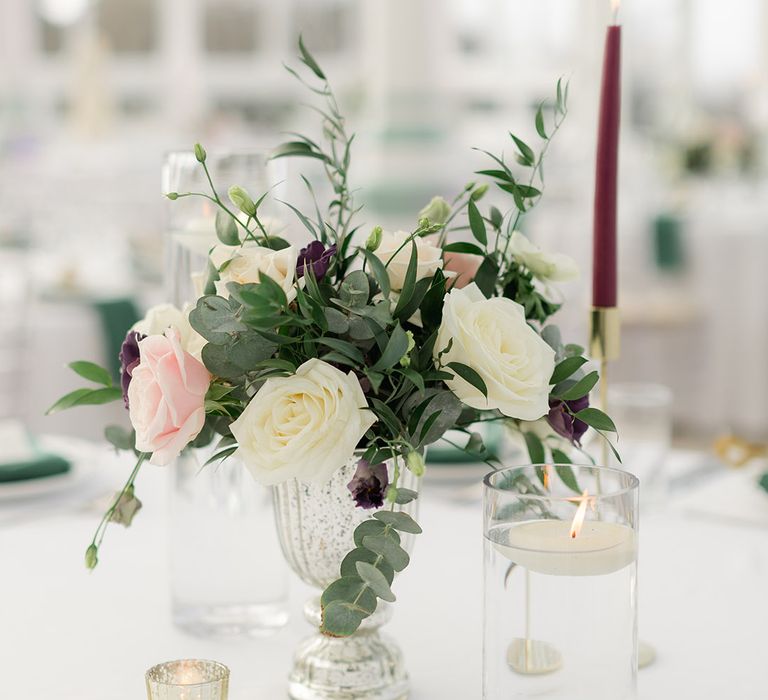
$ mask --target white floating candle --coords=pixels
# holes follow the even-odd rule
[[[584,524],[577,536],[573,537],[571,524],[561,520],[535,520],[521,523],[491,532],[490,538],[496,550],[511,561],[536,573],[563,576],[589,576],[609,574],[624,568],[636,559],[636,537],[632,528],[618,523],[595,521],[589,521]]]

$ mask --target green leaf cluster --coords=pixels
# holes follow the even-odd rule
[[[422,532],[420,526],[406,513],[393,510],[380,510],[370,519],[363,521],[355,530],[353,536],[356,547],[347,554],[340,567],[340,577],[326,588],[321,597],[322,615],[321,633],[334,637],[345,637],[354,633],[365,619],[375,612],[379,599],[393,603],[396,599],[391,587],[396,573],[405,569],[411,559],[403,547],[400,533],[416,535]]]

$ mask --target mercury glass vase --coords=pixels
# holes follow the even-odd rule
[[[387,603],[379,600],[377,610],[350,637],[336,638],[320,634],[321,612],[319,595],[311,598],[305,605],[305,617],[318,631],[300,644],[295,653],[294,662],[289,678],[289,697],[294,700],[403,700],[408,697],[408,679],[401,652],[396,643],[379,632],[379,628],[390,619],[392,611]],[[328,483],[307,484],[294,479],[274,487],[275,519],[283,552],[291,568],[305,583],[322,590],[338,578],[342,560],[354,547],[353,532],[360,523],[371,517],[376,510],[357,508],[347,485],[353,477],[359,454],[338,470]],[[418,480],[404,468],[398,486],[416,490]],[[397,508],[415,517],[418,500]],[[413,536],[403,536],[401,545],[409,552],[413,543]],[[389,476],[393,475],[394,465],[388,462]]]

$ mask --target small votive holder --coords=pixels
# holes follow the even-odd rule
[[[226,666],[216,661],[189,659],[170,661],[154,666],[147,671],[145,676],[148,700],[227,700],[230,671]]]

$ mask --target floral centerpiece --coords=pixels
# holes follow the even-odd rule
[[[560,308],[551,286],[577,274],[572,259],[540,250],[517,229],[522,217],[540,200],[543,188],[542,161],[567,112],[567,91],[559,82],[553,105],[542,104],[535,113],[535,128],[542,145],[537,149],[512,134],[513,159],[486,152],[492,164],[450,201],[437,196],[420,212],[411,231],[388,232],[377,226],[364,230],[349,179],[353,141],[322,68],[299,41],[303,73],[288,69],[322,99],[322,141],[299,135],[275,149],[273,158],[307,158],[320,164],[332,186],[332,202],[308,214],[286,203],[306,232],[306,245],[298,249],[270,231],[259,212],[268,192],[255,196],[236,185],[221,193],[207,171],[205,150],[197,144],[194,153],[211,186],[208,192],[168,192],[167,198],[205,197],[218,207],[215,223],[219,243],[211,249],[199,299],[191,310],[158,307],[128,333],[122,348],[120,386],[115,386],[106,371],[86,361],[71,364],[73,370],[100,387],[80,389],[60,399],[50,410],[123,399],[134,431],[109,426],[105,435],[118,448],[136,451],[136,466],[102,520],[86,553],[86,566],[95,568],[108,523],[128,524],[140,506],[133,486],[142,464],[167,465],[184,449],[215,444],[212,463],[236,454],[259,482],[275,486],[291,480],[309,484],[324,484],[350,459],[357,460],[346,498],[371,514],[354,531],[354,546],[322,598],[322,633],[337,637],[352,635],[377,606],[377,600],[394,601],[393,577],[409,563],[400,537],[422,531],[414,519],[400,509],[418,498],[417,490],[403,486],[404,473],[419,477],[425,470],[424,449],[453,429],[466,433],[466,442],[457,446],[494,466],[474,425],[501,420],[522,433],[532,462],[569,463],[570,447],[578,449],[589,426],[602,434],[616,430],[607,415],[589,405],[588,395],[598,380],[578,346],[564,343],[549,319]],[[510,198],[506,210],[481,202],[491,186]],[[559,477],[578,491],[573,474],[564,466]]]

